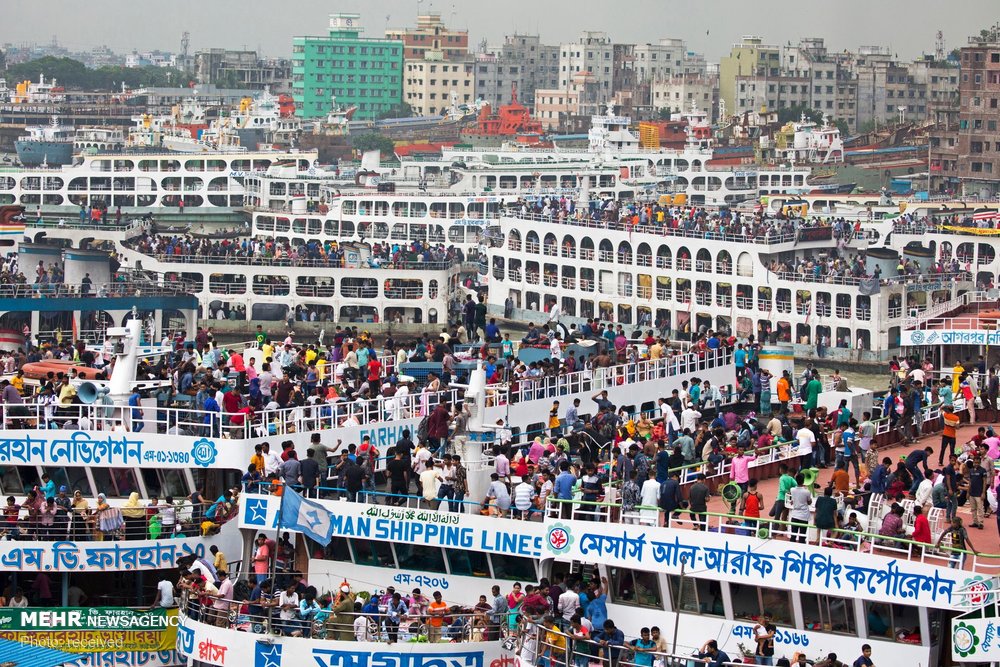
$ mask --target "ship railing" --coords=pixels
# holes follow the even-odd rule
[[[1000,296],[998,292],[992,299],[989,292],[979,290],[964,293],[953,299],[929,306],[916,317],[906,317],[903,321],[903,329],[915,329],[927,324],[933,319],[945,313],[962,308],[970,304],[988,302],[996,302]]]
[[[304,268],[363,269],[384,270],[388,269],[409,270],[440,271],[448,270],[454,266],[453,262],[387,261],[377,266],[346,266],[344,260],[335,258],[327,259],[246,256],[234,255],[194,255],[157,253],[152,256],[137,250],[135,251],[167,264],[175,263],[182,264],[199,264],[210,265],[217,268],[220,263],[233,266],[250,266]]]
[[[526,221],[547,223],[612,231],[620,231],[705,240],[714,240],[732,243],[750,243],[766,245],[795,242],[798,234],[794,231],[778,233],[769,233],[765,236],[750,237],[743,235],[725,234],[710,230],[674,228],[663,225],[643,224],[633,225],[620,220],[596,220],[588,218],[562,217],[555,215],[547,216],[510,210],[501,217]],[[534,249],[527,252],[538,252]]]
[[[953,273],[932,273],[879,278],[879,286],[904,285],[920,285],[926,283],[928,289],[941,288],[941,284],[949,282],[966,282],[974,280],[972,274],[968,272],[957,272]],[[772,271],[767,272],[782,280],[795,283],[813,283],[848,286],[857,286],[874,278],[864,277],[829,275],[821,275],[817,277],[810,273],[801,273],[793,271]]]
[[[38,228],[49,228],[56,227],[60,229],[79,230],[92,230],[104,232],[124,232],[143,227],[147,224],[139,219],[132,218],[121,224],[117,224],[112,221],[102,222],[80,222],[78,218],[69,217],[53,220],[50,216],[48,220],[44,219],[40,222],[33,216],[27,216],[25,223],[27,227]]]
[[[894,222],[892,232],[898,234],[922,235],[929,234],[936,234],[952,236],[972,236],[983,238],[983,230],[995,230],[993,226],[983,227],[958,223],[945,223],[937,224],[925,219],[924,221],[912,222]],[[950,228],[944,230],[943,225]]]
[[[170,404],[191,403],[195,397],[185,394],[176,394],[165,387],[160,393],[164,405],[139,407],[72,404],[67,406],[46,406],[35,403],[5,404],[0,408],[4,429],[29,429],[52,428],[70,431],[81,430],[111,432],[117,425],[127,432],[111,435],[128,441],[131,433],[163,433],[180,436],[231,439],[248,439],[338,428],[427,416],[441,402],[455,403],[461,400],[460,390],[453,389],[432,393],[411,394],[403,397],[379,397],[371,401],[323,403],[256,412],[251,418],[242,412],[233,413],[210,411],[194,408],[176,407]]]
[[[210,530],[213,535],[219,527],[236,517],[237,508],[235,504],[227,515],[207,518],[206,513],[214,503],[193,503],[187,500],[177,500],[169,505],[164,502],[142,505],[143,516],[134,518],[123,515],[123,504],[112,504],[107,510],[98,510],[95,506],[84,510],[70,509],[62,520],[57,516],[49,526],[43,525],[40,517],[25,516],[16,518],[12,527],[5,523],[5,529],[18,541],[58,542],[68,540],[78,542],[112,540],[119,542],[141,541],[153,539],[188,538],[203,536],[202,522],[208,520],[215,524]],[[161,512],[169,507],[173,507],[174,525],[163,526]],[[108,521],[113,521],[114,529]],[[119,516],[123,522],[116,521]],[[96,496],[90,500],[96,502]],[[154,521],[153,516],[160,517]]]
[[[660,667],[688,667],[711,664],[720,667],[744,667],[746,662],[712,662],[704,658],[698,658],[701,647],[684,643],[678,644],[676,634],[672,640],[673,650],[669,653],[651,650],[637,650],[634,643],[640,637],[622,632],[623,640],[621,645],[614,644],[610,645],[594,639],[581,639],[568,634],[569,622],[557,615],[539,614],[532,615],[523,613],[516,635],[516,651],[522,664],[536,664],[551,667],[572,667],[577,664],[598,667],[643,667],[651,664]],[[638,590],[631,593],[636,597],[635,602],[643,606],[656,607],[661,603],[658,597],[642,599],[644,594]],[[697,608],[686,604],[683,610],[697,612]],[[661,632],[660,640],[668,639]],[[594,628],[595,633],[604,628]],[[642,662],[638,656],[643,656]]]
[[[487,405],[504,405],[508,400],[514,403],[542,399],[556,398],[562,395],[588,392],[595,393],[611,387],[687,375],[727,365],[732,359],[732,351],[722,349],[708,352],[702,357],[690,352],[665,358],[641,360],[635,363],[589,369],[557,376],[525,379],[507,386],[487,385]]]
[[[462,390],[454,388],[432,393],[425,392],[391,397],[378,397],[370,401],[322,403],[255,412],[249,419],[246,414],[209,411],[183,406],[196,400],[194,395],[163,388],[157,395],[158,405],[140,407],[72,404],[67,406],[46,406],[34,403],[0,405],[0,414],[5,429],[42,428],[46,426],[68,430],[111,431],[118,423],[128,431],[120,436],[127,439],[129,433],[163,433],[183,436],[231,439],[248,439],[425,417],[440,403],[458,404],[462,399]],[[686,375],[731,364],[732,351],[727,350],[707,351],[704,358],[689,352],[668,358],[641,360],[635,363],[585,370],[554,377],[534,378],[508,384],[489,384],[486,389],[486,400],[488,407],[526,401],[554,399],[567,393],[595,392],[629,383],[651,381]]]
[[[280,618],[281,609],[277,597],[251,602],[208,595],[203,598],[184,590],[178,600],[179,613],[188,621],[270,637],[274,634],[326,641],[419,642],[467,642],[498,641],[497,631],[502,628],[505,634],[517,612],[504,612],[491,619],[489,612],[478,612],[468,607],[450,604],[440,617],[440,625],[435,625],[437,616],[424,609],[416,613],[390,613],[387,605],[380,604],[378,613],[360,613],[352,611],[335,613],[320,610],[318,606],[303,616],[299,607],[292,619]],[[383,595],[384,589],[366,592]],[[366,619],[366,623],[355,625],[358,618]],[[259,613],[248,613],[251,608]],[[366,601],[359,596],[356,601]]]
[[[193,293],[187,284],[158,284],[141,280],[124,282],[118,281],[93,286],[85,295],[81,290],[83,286],[76,284],[54,283],[17,284],[19,285],[7,284],[0,285],[0,298],[44,298],[49,299],[86,297],[91,298],[145,297],[162,296],[185,296]]]

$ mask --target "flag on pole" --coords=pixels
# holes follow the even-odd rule
[[[284,528],[300,532],[315,541],[325,546],[331,542],[333,528],[331,520],[331,513],[318,503],[306,499],[293,489],[286,486],[283,493],[280,521]]]

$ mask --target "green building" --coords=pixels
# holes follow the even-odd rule
[[[340,13],[330,15],[329,35],[324,37],[294,37],[293,42],[292,67],[292,85],[297,115],[307,119],[325,117],[331,109],[333,97],[342,107],[358,106],[355,119],[372,119],[402,104],[403,42],[398,40],[363,38],[359,14]]]

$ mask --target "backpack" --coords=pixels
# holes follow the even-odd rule
[[[429,416],[424,416],[418,425],[417,430],[417,437],[418,441],[426,441],[428,437],[429,420]]]
[[[808,382],[801,384],[799,392],[799,396],[800,400],[805,401],[807,400],[808,391],[807,393]]]

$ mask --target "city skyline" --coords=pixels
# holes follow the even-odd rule
[[[109,0],[93,0],[85,4],[46,0],[9,0],[5,22],[0,27],[0,44],[49,43],[54,36],[62,46],[77,52],[105,45],[118,52],[161,50],[179,52],[182,32],[191,32],[190,53],[214,47],[258,49],[266,57],[290,57],[293,36],[325,34],[328,14],[342,11],[360,13],[368,36],[381,37],[386,27],[414,26],[418,13],[439,13],[448,26],[469,30],[470,50],[476,50],[482,40],[498,44],[507,33],[540,34],[542,43],[557,44],[575,41],[582,30],[604,30],[615,43],[646,43],[669,37],[685,39],[688,48],[716,63],[742,35],[755,34],[771,45],[796,44],[801,37],[824,37],[828,48],[837,52],[870,45],[886,46],[892,55],[907,60],[934,52],[936,31],[943,31],[947,51],[966,45],[968,36],[994,24],[1000,16],[995,3],[987,0],[964,0],[961,12],[939,13],[932,22],[925,19],[941,5],[893,0],[874,3],[852,0],[809,7],[808,20],[789,21],[787,3],[765,0],[752,5],[688,0],[635,0],[628,15],[608,10],[580,11],[580,2],[549,0],[545,17],[558,16],[560,21],[547,23],[534,14],[538,4],[522,0],[509,0],[507,17],[496,17],[496,8],[482,3],[432,2],[428,0],[351,0],[333,4],[316,0],[298,0],[295,11],[274,14],[270,5],[222,0],[205,3],[176,0],[165,14],[152,17],[149,4]],[[110,24],[129,28],[108,34],[103,28]]]

